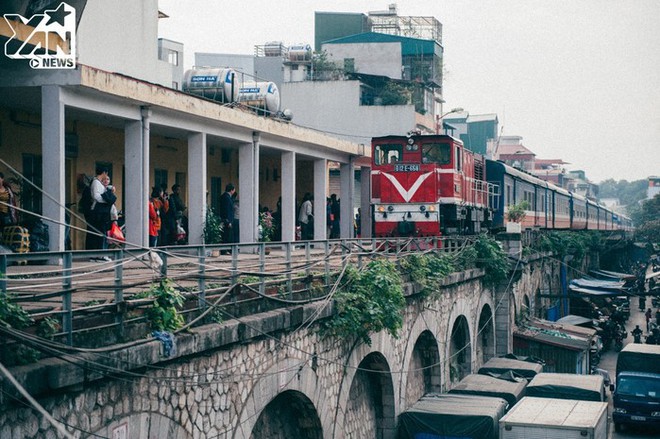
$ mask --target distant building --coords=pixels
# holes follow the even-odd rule
[[[650,199],[655,197],[656,195],[660,193],[660,177],[658,176],[649,176],[648,179],[649,183],[647,191],[647,199]]]
[[[160,19],[168,19],[167,15],[158,11],[158,0],[146,0],[138,2],[126,0],[116,0],[111,8],[104,2],[87,1],[78,28],[78,63],[93,66],[106,71],[118,73],[168,87],[172,87],[174,83],[181,84],[183,52],[183,44],[168,40],[158,38],[158,23]],[[136,17],[155,17],[138,23]],[[175,67],[181,68],[181,75]],[[121,32],[116,28],[121,24]]]
[[[535,160],[536,154],[522,144],[522,136],[501,136],[495,154],[496,159],[501,161],[515,168],[530,172],[535,169]]]
[[[566,188],[570,191],[590,199],[597,199],[598,193],[598,185],[592,182],[587,179],[585,171],[581,170],[575,170],[567,173],[568,182]]]
[[[444,133],[460,139],[464,143],[465,147],[474,152],[485,155],[488,153],[488,144],[496,141],[498,134],[498,119],[496,114],[472,115],[466,112],[462,112],[449,115],[442,119],[442,129]]]

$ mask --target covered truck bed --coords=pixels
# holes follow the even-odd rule
[[[528,385],[525,396],[561,399],[592,401],[604,401],[605,396],[604,389],[604,378],[600,375],[582,375],[563,373],[541,373],[536,375]]]
[[[540,363],[504,358],[490,358],[478,371],[478,373],[484,375],[499,375],[511,371],[523,377],[531,379],[537,374],[543,372],[543,367]]]
[[[499,420],[504,414],[507,402],[500,398],[467,395],[441,394],[430,394],[423,397],[411,407],[399,416],[398,429],[398,439],[414,439],[425,437],[436,439],[496,439],[499,434],[498,426]]]
[[[526,379],[520,379],[513,381],[502,379],[488,375],[470,374],[461,380],[454,388],[449,391],[449,394],[464,394],[495,397],[505,399],[509,405],[509,408],[513,407],[525,394],[525,389],[528,382]]]

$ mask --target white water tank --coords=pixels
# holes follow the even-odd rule
[[[297,44],[289,47],[288,56],[289,61],[296,62],[300,62],[311,61],[312,55],[312,50],[310,44]]]
[[[269,114],[275,114],[280,109],[280,96],[278,88],[276,84],[272,82],[245,82],[239,90],[238,97],[239,102],[253,109],[264,111]]]
[[[185,73],[181,89],[185,92],[197,95],[220,102],[229,103],[234,102],[238,99],[239,89],[238,79],[234,70],[230,68],[219,68],[204,67],[190,69]]]

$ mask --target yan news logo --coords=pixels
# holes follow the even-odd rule
[[[4,18],[14,34],[5,44],[5,55],[11,59],[24,59],[29,60],[29,65],[34,69],[73,69],[76,65],[76,13],[74,8],[63,2],[55,9],[47,9],[28,18],[22,16],[18,14],[4,14]]]

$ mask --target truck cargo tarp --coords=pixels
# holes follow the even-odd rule
[[[606,279],[615,280],[635,280],[636,276],[631,274],[616,272],[604,270],[593,270],[589,272],[595,277],[598,277]]]
[[[602,280],[581,278],[572,280],[569,284],[570,287],[584,288],[591,289],[603,290],[616,291],[620,292],[625,290],[624,286],[624,282],[620,281]]]
[[[525,396],[563,399],[593,401],[603,401],[604,397],[604,378],[600,375],[582,375],[562,373],[542,373],[536,375],[528,385]]]
[[[561,318],[556,321],[558,323],[568,324],[577,326],[587,324],[593,325],[593,319],[575,315],[567,315]]]
[[[617,376],[622,371],[629,371],[651,373],[660,374],[660,345],[640,344],[631,343],[625,346],[623,350],[619,352],[617,359],[616,372]]]
[[[511,359],[505,358],[491,358],[478,370],[478,374],[486,375],[493,374],[500,374],[511,371],[520,375],[526,378],[533,378],[538,373],[543,372],[543,366],[537,363]]]
[[[575,295],[587,295],[591,296],[612,297],[628,294],[624,291],[603,290],[601,289],[587,288],[570,285],[569,288],[570,292]]]
[[[527,383],[527,379],[521,378],[515,381],[504,380],[487,375],[473,374],[469,374],[460,381],[454,388],[449,391],[449,394],[459,394],[498,397],[506,400],[510,409],[524,394]]]
[[[498,435],[498,426],[499,420],[504,414],[507,402],[500,398],[466,395],[430,394],[423,397],[411,407],[399,416],[398,439],[432,438],[437,439],[495,439]]]

